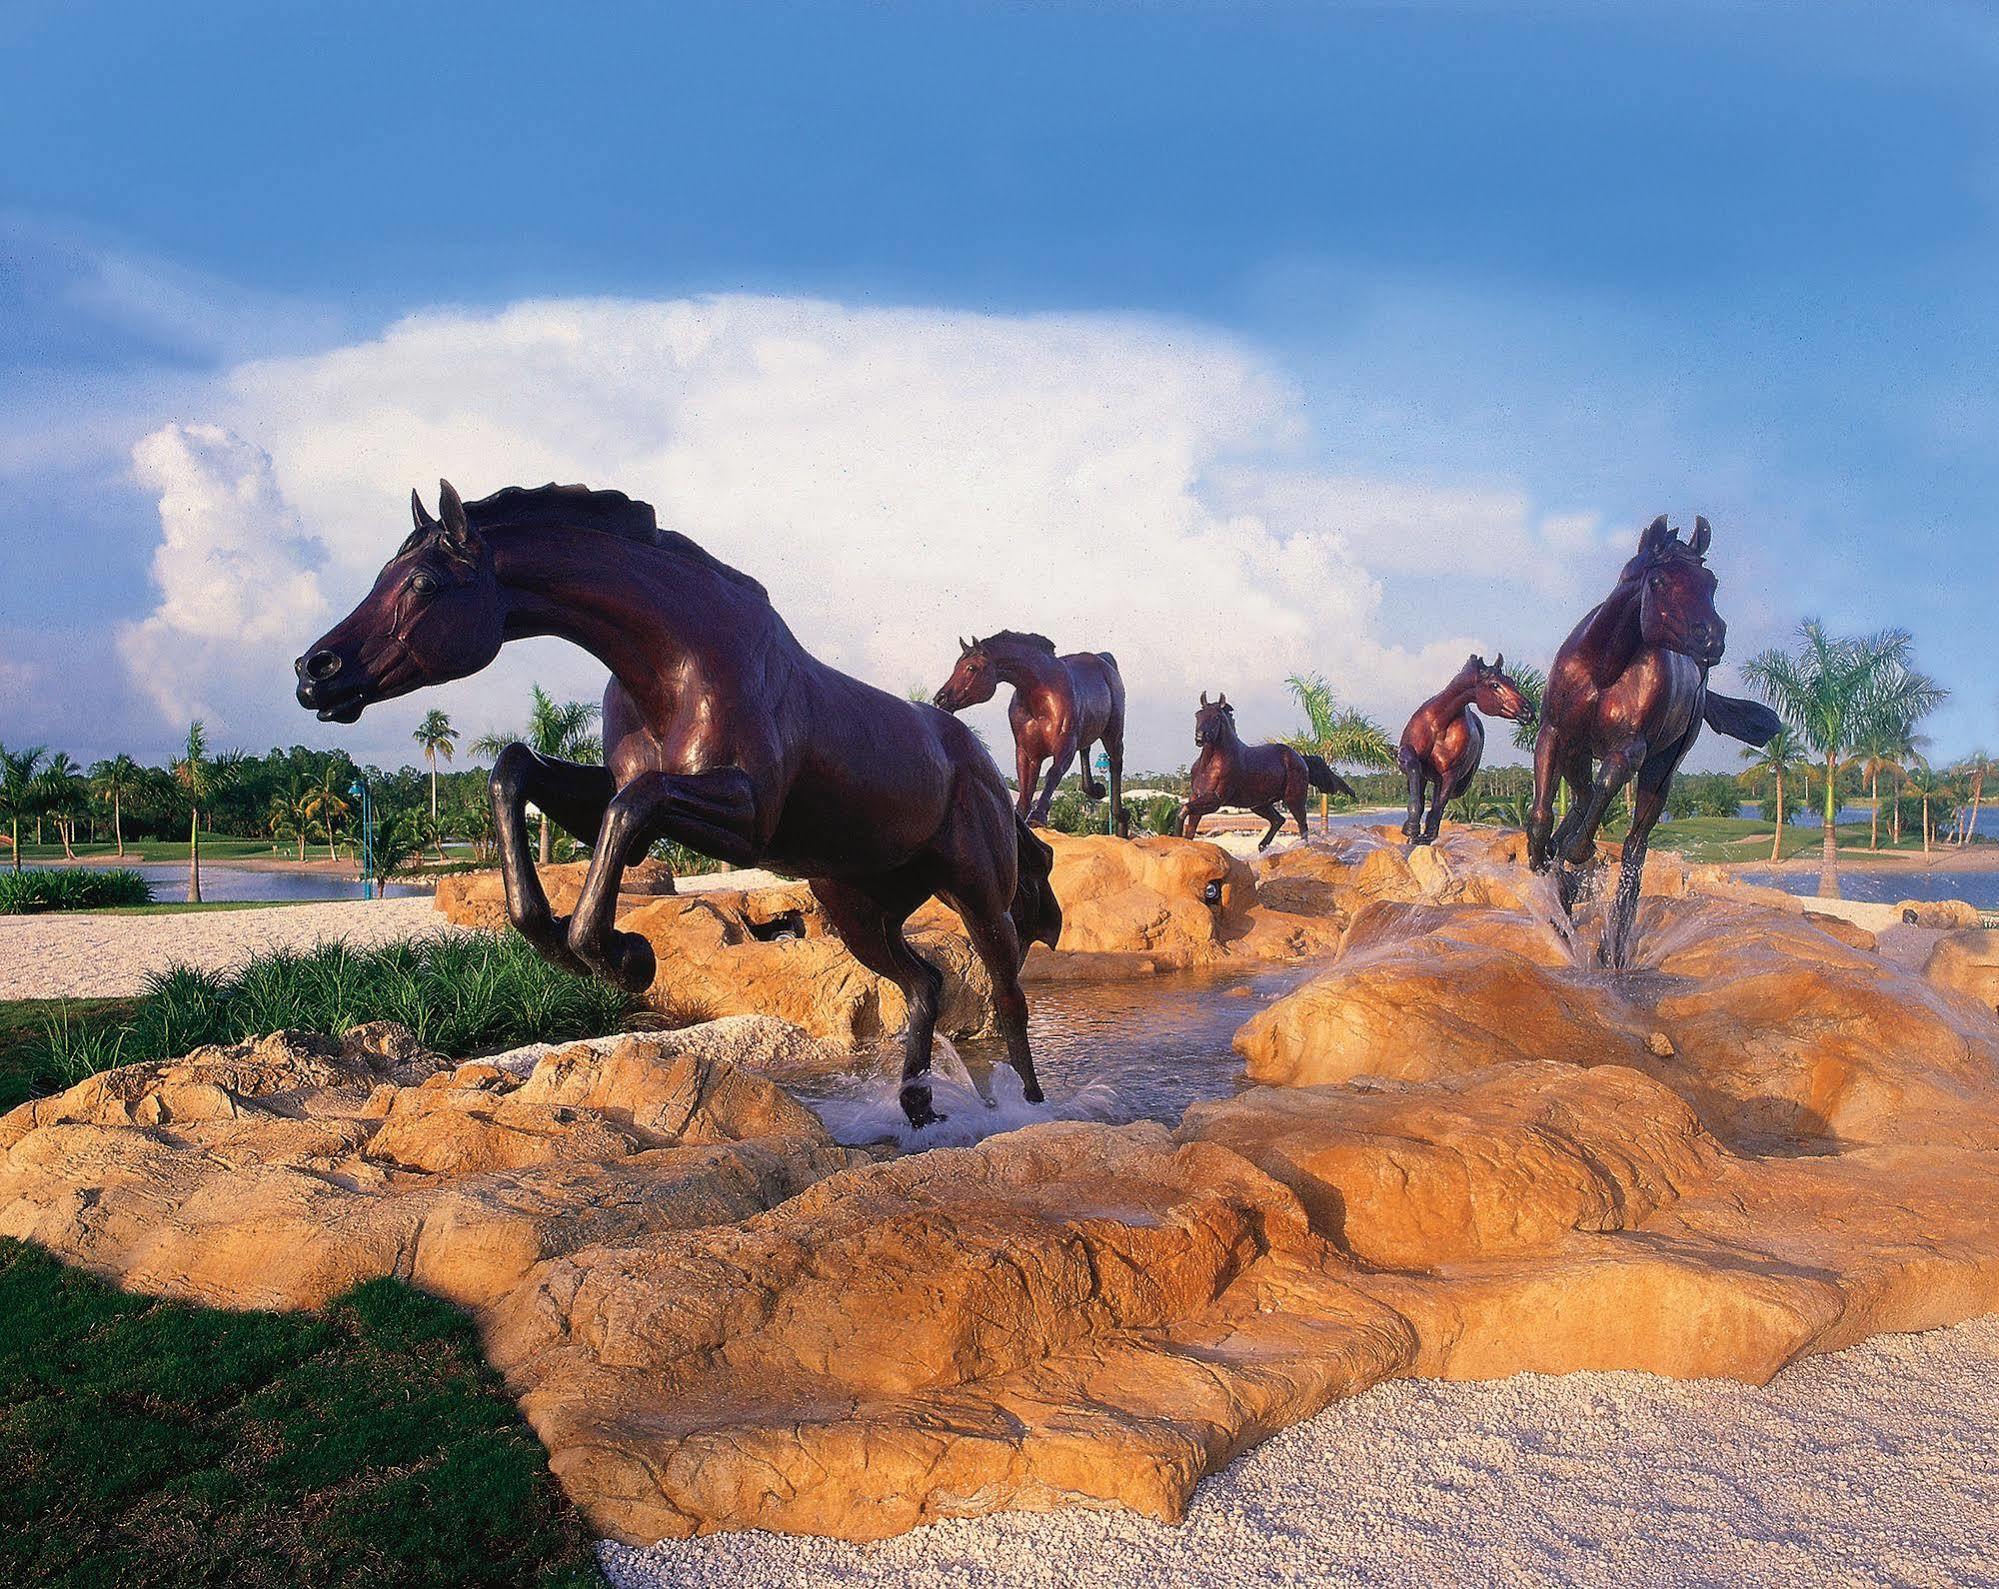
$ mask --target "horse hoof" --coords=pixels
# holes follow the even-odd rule
[[[940,1123],[948,1119],[947,1115],[938,1112],[932,1107],[930,1094],[924,1089],[909,1088],[903,1090],[900,1096],[900,1103],[912,1129],[920,1130],[930,1125]]]
[[[645,993],[655,979],[657,968],[656,954],[648,940],[639,934],[621,933],[614,935],[609,956],[614,981],[628,992],[636,995]]]
[[[1024,1100],[1030,1104],[1039,1105],[1045,1102],[1045,1096],[1041,1088],[1037,1084],[1029,1083],[1023,1089]]]

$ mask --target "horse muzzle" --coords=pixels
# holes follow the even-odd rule
[[[360,717],[371,696],[369,685],[357,669],[349,668],[337,653],[323,649],[295,660],[295,673],[298,679],[295,694],[300,705],[315,712],[320,721],[351,724]]]

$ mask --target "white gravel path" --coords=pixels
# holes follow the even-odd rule
[[[599,1557],[617,1589],[738,1589],[745,1585],[1026,1586],[1117,1585],[1121,1589],[1181,1589],[1202,1585],[1683,1585],[1798,1584],[1999,1586],[1999,1317],[1948,1330],[1882,1340],[1798,1366],[1760,1390],[1720,1381],[1675,1382],[1637,1374],[1525,1376],[1486,1385],[1404,1381],[1383,1385],[1273,1439],[1202,1485],[1185,1523],[1169,1528],[1121,1511],[1021,1514],[942,1524],[868,1547],[764,1534],[722,1535],[636,1550],[605,1543]]]
[[[425,896],[372,901],[350,900],[262,909],[127,916],[80,913],[0,918],[0,1000],[124,996],[141,992],[146,975],[176,962],[221,970],[276,946],[303,949],[336,937],[365,946],[452,929]]]

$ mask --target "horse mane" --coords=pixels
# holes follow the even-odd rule
[[[989,646],[996,642],[1011,643],[1042,651],[1051,656],[1056,654],[1055,644],[1050,639],[1037,633],[1005,629],[986,637],[980,644]]]
[[[682,533],[659,528],[654,506],[615,490],[596,490],[580,484],[560,485],[551,482],[540,487],[509,487],[464,505],[469,525],[480,532],[506,528],[559,528],[592,530],[682,556],[734,583],[767,597],[767,592],[759,581],[717,558]]]

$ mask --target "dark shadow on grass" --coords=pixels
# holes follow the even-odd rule
[[[315,1589],[319,1586],[494,1586],[578,1589],[600,1585],[589,1532],[548,1473],[545,1453],[480,1355],[469,1319],[393,1279],[367,1282],[317,1314],[232,1313],[125,1295],[18,1242],[0,1243],[0,1559],[0,1583],[82,1589],[225,1584],[235,1589]]]

